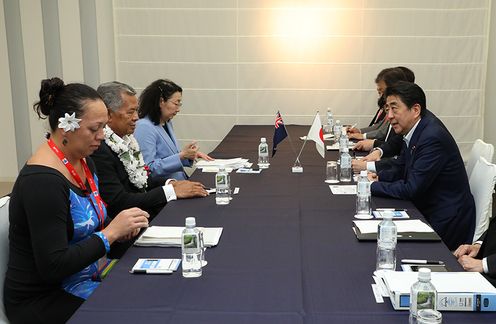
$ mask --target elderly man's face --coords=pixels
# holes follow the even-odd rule
[[[388,110],[388,114],[387,117],[390,122],[392,127],[396,134],[406,135],[420,118],[420,114],[421,110],[420,106],[416,104],[410,109],[402,102],[400,97],[393,95],[387,97],[386,106],[386,110]]]
[[[138,109],[138,101],[136,96],[123,93],[121,94],[123,102],[120,108],[116,111],[109,110],[109,118],[108,125],[118,136],[122,137],[133,133],[135,129],[137,120],[139,119],[137,111]]]

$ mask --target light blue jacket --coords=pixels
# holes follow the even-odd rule
[[[179,180],[184,180],[188,178],[182,166],[192,166],[193,161],[186,159],[181,160],[179,156],[180,149],[176,139],[171,121],[167,122],[164,127],[167,127],[172,138],[171,139],[162,125],[154,125],[152,121],[147,117],[138,120],[134,134],[139,144],[145,162],[150,169],[152,177],[162,177],[173,178]]]

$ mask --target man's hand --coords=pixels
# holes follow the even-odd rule
[[[204,187],[201,183],[185,180],[181,180],[177,181],[170,182],[174,188],[175,192],[178,199],[184,198],[203,197],[208,196],[208,194]]]
[[[479,244],[463,244],[458,247],[453,253],[456,258],[460,258],[462,256],[466,255],[470,257],[476,257],[480,249],[481,245]]]
[[[373,172],[369,172],[367,176],[370,182],[380,181],[379,180],[379,178],[376,173]]]
[[[379,150],[375,150],[373,151],[363,158],[361,159],[364,161],[376,161],[380,160],[381,156],[381,151]]]
[[[352,166],[354,173],[358,173],[363,170],[366,170],[367,166],[367,162],[362,160],[353,159],[352,162]]]
[[[364,138],[363,139],[363,134],[359,133],[348,133],[349,140],[350,139],[354,139],[363,140]]]
[[[356,133],[360,133],[361,132],[360,129],[359,129],[355,127],[352,128],[348,127],[347,126],[346,130],[348,134]]]
[[[353,148],[353,150],[362,151],[369,151],[373,149],[374,142],[375,140],[370,139],[367,139],[357,142]]]
[[[484,270],[483,269],[482,260],[476,259],[467,255],[462,255],[458,260],[458,261],[465,271],[476,272],[480,272],[481,274]]]

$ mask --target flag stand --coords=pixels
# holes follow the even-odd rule
[[[307,140],[306,137],[303,145],[300,151],[297,155],[296,159],[292,168],[292,172],[295,173],[303,173],[303,168],[299,159],[300,156]],[[296,150],[293,144],[293,142],[289,133],[287,130],[286,126],[284,123],[283,125],[285,129],[292,149],[296,156]]]
[[[297,155],[296,159],[292,168],[292,172],[295,173],[303,173],[303,168],[299,159],[299,158],[301,155],[307,141],[307,136],[305,136],[305,139],[303,144],[300,150],[298,155]]]

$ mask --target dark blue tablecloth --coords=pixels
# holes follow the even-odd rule
[[[408,311],[394,311],[388,299],[382,304],[376,304],[371,288],[373,281],[371,275],[375,268],[375,242],[358,242],[351,228],[355,204],[355,196],[333,196],[324,181],[326,161],[317,154],[313,142],[308,142],[300,159],[304,168],[304,174],[291,174],[291,167],[296,157],[287,138],[279,147],[278,153],[270,162],[270,168],[257,175],[231,173],[232,187],[240,187],[240,193],[226,206],[217,206],[213,195],[206,198],[175,201],[167,205],[153,221],[153,225],[183,225],[185,217],[196,216],[198,226],[223,226],[224,231],[218,246],[207,250],[206,257],[208,261],[201,278],[184,279],[179,271],[171,275],[132,275],[129,271],[138,258],[181,258],[180,248],[131,247],[101,285],[71,319],[72,323],[255,323],[408,323]],[[267,137],[270,144],[273,133],[273,126],[235,126],[211,156],[219,158],[245,157],[256,163],[257,149],[260,137]],[[444,260],[452,271],[461,271],[455,259],[442,242],[399,242],[397,249],[398,258],[424,258]],[[448,313],[443,313],[445,323],[496,323],[496,315],[489,313]],[[373,197],[373,207],[405,207],[413,217],[422,217],[410,202]],[[309,127],[291,126],[289,130],[295,149],[299,150],[302,144],[298,137],[306,133]],[[214,187],[214,174],[196,172],[192,179],[201,181],[208,187]],[[327,153],[326,159],[336,159],[335,153]]]

